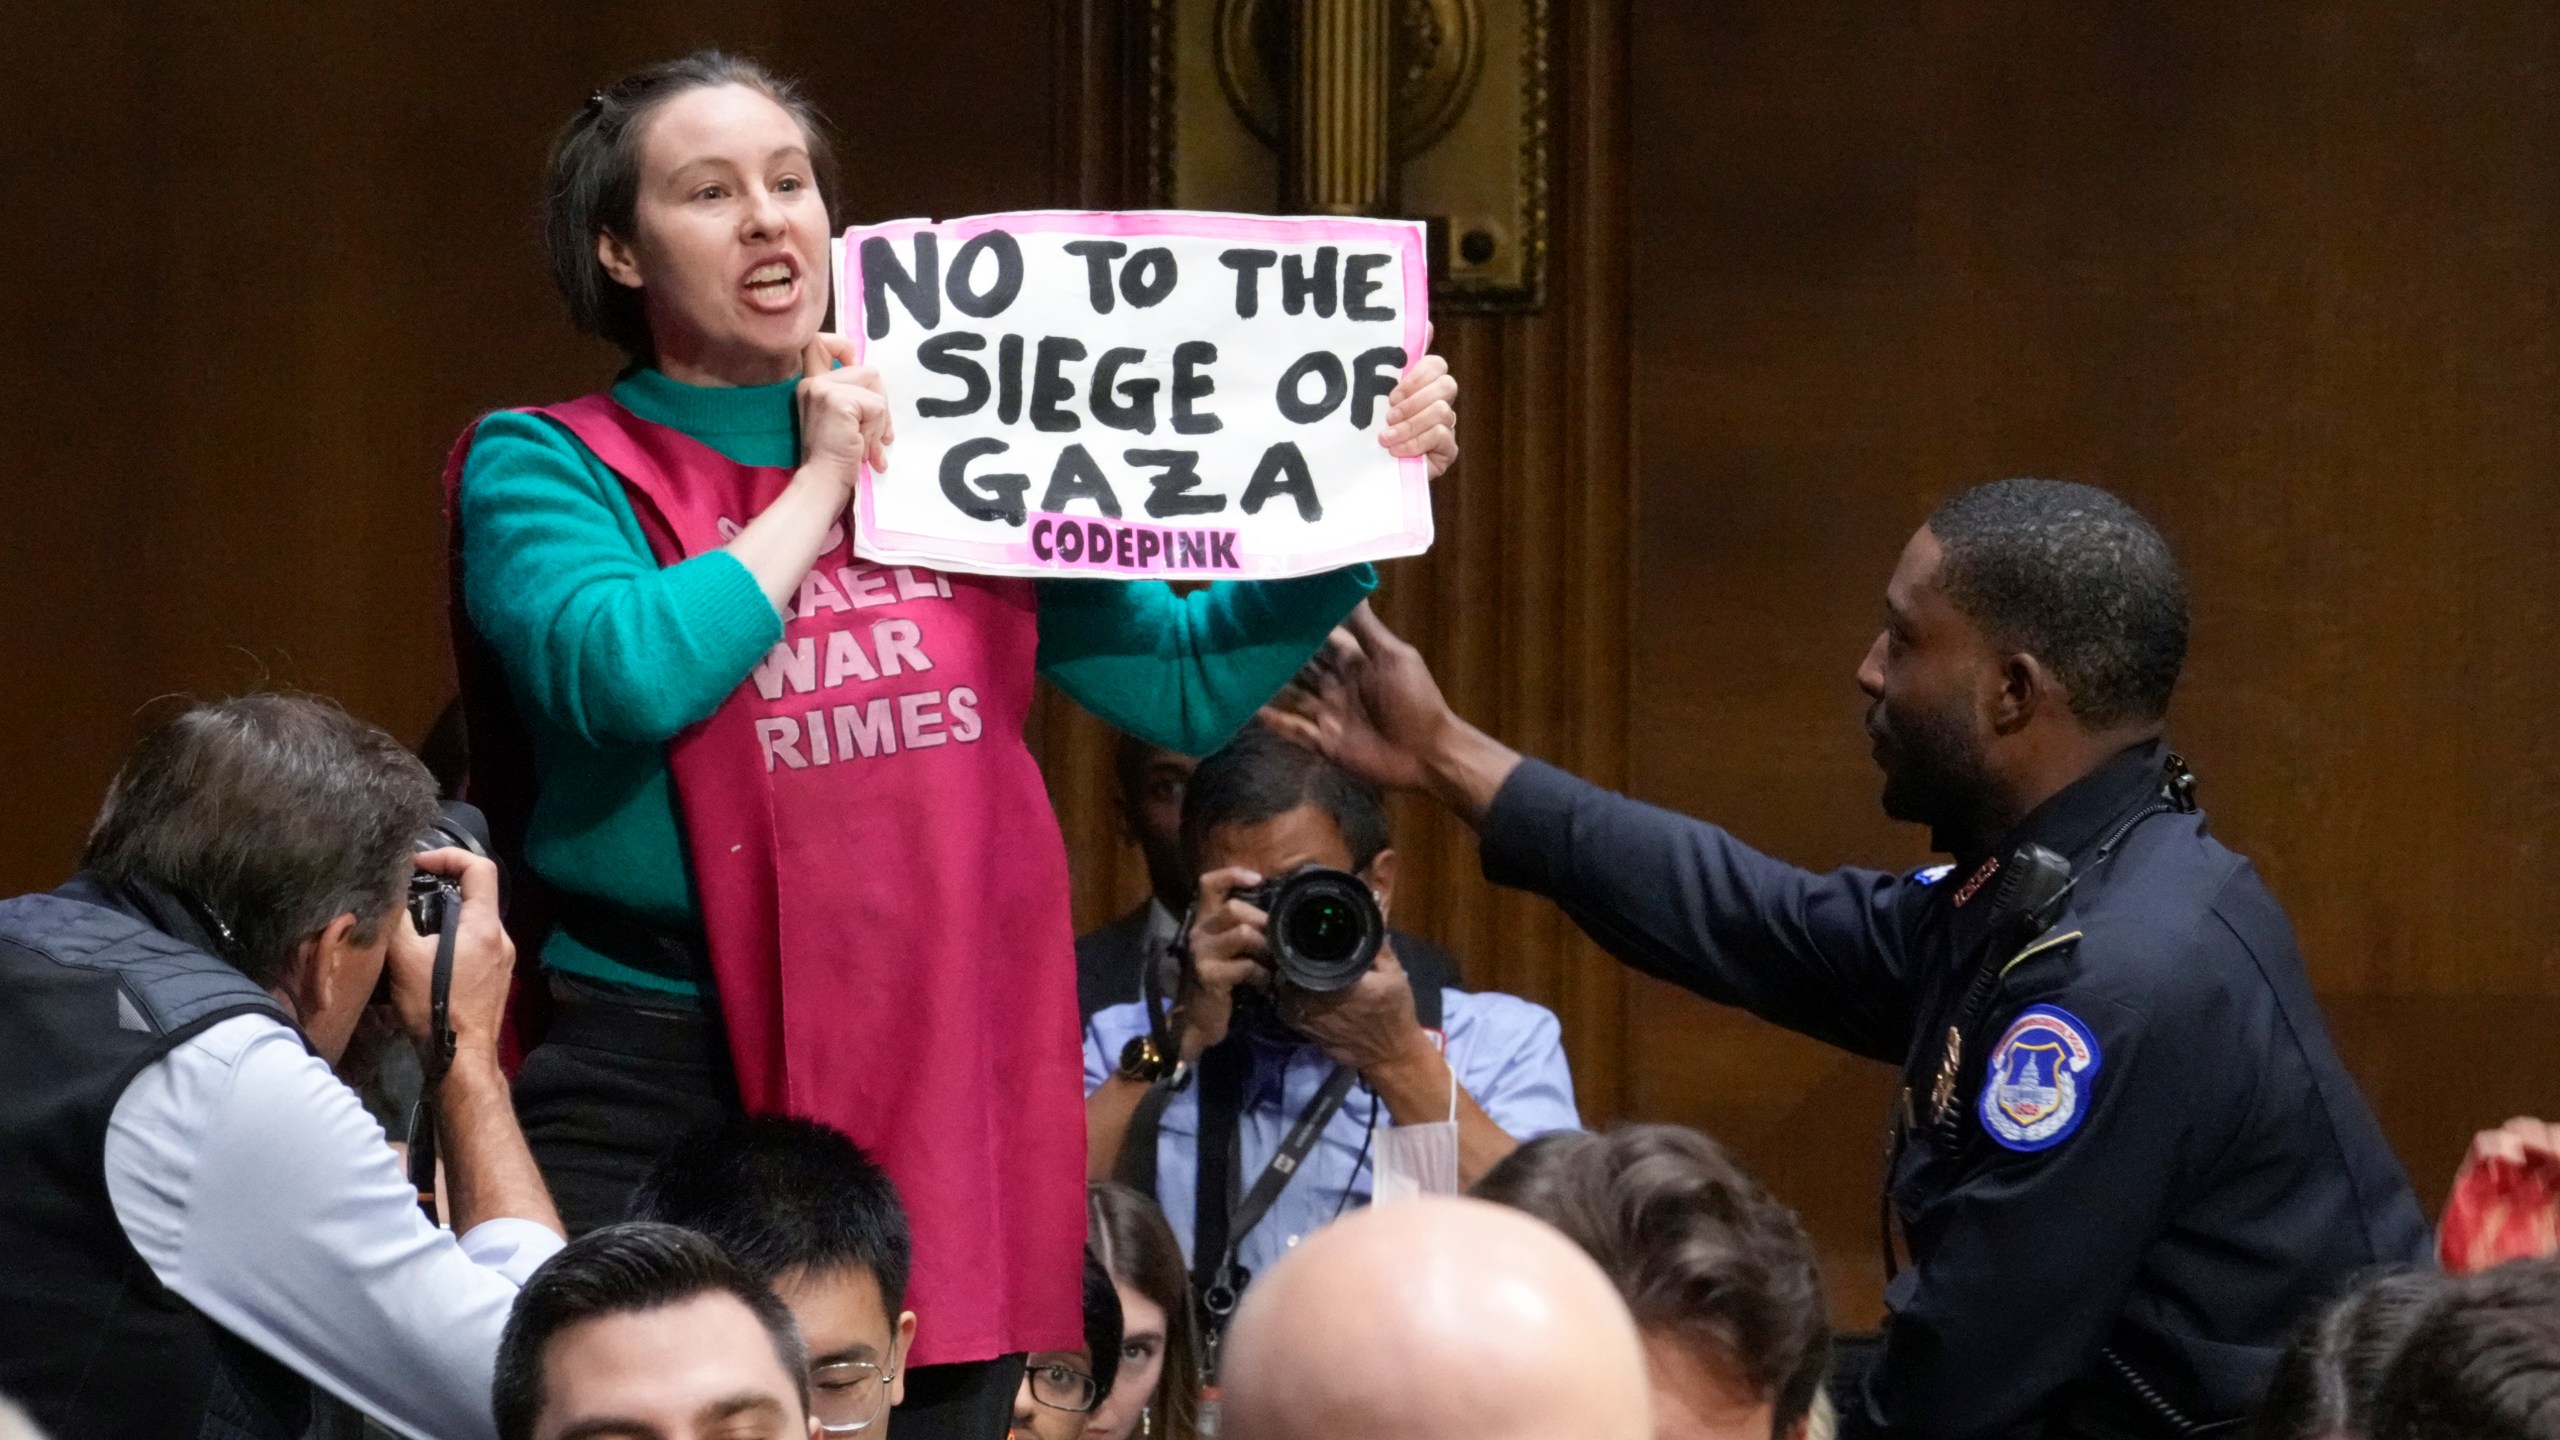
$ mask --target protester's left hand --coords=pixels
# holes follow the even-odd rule
[[[1383,945],[1372,969],[1351,987],[1318,995],[1283,984],[1275,987],[1275,999],[1283,1019],[1335,1061],[1367,1075],[1415,1055],[1415,1046],[1431,1044],[1419,1022],[1407,976],[1390,945]]]
[[[1445,360],[1436,354],[1425,354],[1402,378],[1389,395],[1389,406],[1379,441],[1400,458],[1428,456],[1430,477],[1437,479],[1458,457],[1454,407],[1459,388]]]

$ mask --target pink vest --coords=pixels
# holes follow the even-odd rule
[[[1067,863],[1043,779],[1022,738],[1036,674],[1036,602],[1030,581],[870,565],[834,536],[786,616],[784,639],[714,714],[670,742],[669,757],[742,1097],[749,1110],[815,1117],[852,1135],[896,1180],[916,1242],[910,1305],[920,1316],[914,1363],[958,1362],[1081,1344],[1084,1122]],[[603,394],[538,410],[570,431],[620,477],[662,566],[721,547],[786,487],[788,469],[742,466],[681,432],[642,420]]]

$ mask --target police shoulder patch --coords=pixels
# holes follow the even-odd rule
[[[1978,1111],[1985,1130],[1995,1142],[2016,1152],[2036,1152],[2056,1146],[2077,1130],[2094,1098],[2094,1084],[2103,1060],[2099,1045],[2086,1025],[2067,1011],[2048,1005],[2033,1005],[2018,1014],[1990,1053]]]

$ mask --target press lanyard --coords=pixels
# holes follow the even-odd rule
[[[1241,1241],[1263,1218],[1295,1175],[1347,1098],[1358,1077],[1353,1068],[1337,1063],[1305,1106],[1256,1180],[1238,1199],[1229,1163],[1236,1145],[1242,1073],[1217,1078],[1234,1082],[1214,1084],[1208,1072],[1202,1075],[1199,1146],[1203,1192],[1198,1198],[1199,1219],[1220,1221],[1223,1233],[1213,1237],[1195,1223],[1203,1255],[1215,1243],[1217,1263],[1194,1273],[1204,1315],[1203,1378],[1214,1383],[1224,1330],[1239,1300],[1243,1282],[1236,1260]],[[1210,1214],[1209,1186],[1214,1186],[1223,1204],[1213,1218]]]

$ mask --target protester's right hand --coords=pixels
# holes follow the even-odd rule
[[[457,1058],[474,1052],[494,1061],[516,953],[498,915],[498,871],[492,859],[449,847],[414,857],[418,868],[457,882],[462,896],[448,1001],[448,1022],[457,1039]],[[403,1028],[423,1053],[432,1040],[432,978],[438,940],[416,932],[403,903],[396,918],[387,962],[392,972],[392,998]]]
[[[1224,1039],[1232,1019],[1234,990],[1265,971],[1258,957],[1266,953],[1266,912],[1234,896],[1234,891],[1260,884],[1262,877],[1247,868],[1231,867],[1205,873],[1200,879],[1189,938],[1191,963],[1183,978],[1178,1007],[1182,1017],[1181,1059],[1187,1062]]]
[[[1378,786],[1399,789],[1423,789],[1427,778],[1423,756],[1455,717],[1418,651],[1388,629],[1364,601],[1331,636],[1327,645],[1263,711],[1265,724]]]
[[[796,392],[803,469],[825,475],[851,496],[859,471],[866,462],[876,472],[888,468],[887,449],[894,439],[893,420],[878,371],[853,363],[853,346],[841,337],[823,333],[813,338],[803,351],[804,373]]]

